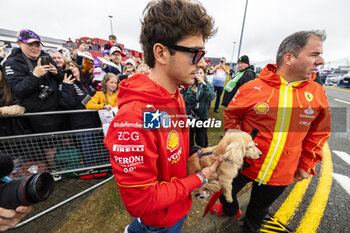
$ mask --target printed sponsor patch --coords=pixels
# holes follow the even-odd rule
[[[128,173],[134,171],[139,165],[144,164],[144,156],[142,155],[134,155],[126,157],[113,156],[116,163],[120,166],[121,166],[124,172],[124,173]]]
[[[113,151],[120,152],[144,152],[144,145],[120,145],[116,144],[114,145],[113,146]]]
[[[172,153],[179,145],[179,136],[176,130],[172,130],[169,134],[168,136],[167,143],[167,149],[169,149]]]
[[[307,127],[308,126],[312,123],[311,122],[303,121],[299,121],[299,124]]]
[[[180,160],[182,153],[182,147],[175,153],[171,154],[169,158],[168,157],[168,161],[172,164],[175,164],[176,163]]]
[[[142,128],[142,124],[141,124],[137,122],[133,123],[125,122],[121,122],[119,123],[115,122],[113,126],[115,127],[113,128]]]
[[[117,140],[122,141],[127,141],[131,140],[134,141],[138,141],[139,139],[139,132],[126,132],[122,131],[124,132],[116,132],[118,133],[117,138]]]
[[[315,116],[311,114],[314,114],[314,111],[311,107],[310,105],[308,108],[304,110],[304,113],[306,114],[300,114],[300,117],[305,118],[310,118],[314,119],[315,117]]]
[[[258,114],[265,114],[267,113],[269,109],[269,105],[267,103],[261,102],[259,103],[257,103],[254,107],[255,112]]]

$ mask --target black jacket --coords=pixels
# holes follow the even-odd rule
[[[62,76],[59,70],[57,76],[49,73],[39,78],[34,76],[20,48],[14,48],[3,64],[5,77],[9,86],[11,89],[12,93],[26,109],[26,112],[38,112],[59,110],[58,91],[58,84],[61,82]],[[60,130],[62,122],[62,117],[55,115],[46,115],[42,116],[35,116],[29,117],[30,122],[34,132],[38,133],[43,132],[50,132]],[[56,66],[55,62],[51,58],[47,53],[42,51],[40,56],[49,56],[50,58],[50,63]],[[34,68],[38,62],[35,60],[27,59]]]
[[[68,110],[77,109],[85,109],[85,105],[89,100],[96,92],[90,78],[88,81],[84,82],[77,81],[73,84],[62,83],[59,88],[60,92],[60,104],[63,108]],[[90,112],[86,113],[75,113],[69,114],[70,124],[71,129],[78,129],[99,127],[101,126],[100,122],[98,118],[97,112]]]
[[[248,82],[255,79],[255,72],[253,71],[254,69],[251,65],[244,70],[245,71],[241,78],[238,81],[236,85],[232,90],[233,91],[229,92],[226,90],[225,90],[221,105],[227,107],[229,103],[232,99],[236,93],[239,87]],[[237,73],[238,75],[238,72]]]
[[[45,76],[39,78],[33,75],[28,64],[23,56],[20,48],[15,48],[6,60],[4,64],[5,77],[10,88],[14,96],[21,102],[28,112],[52,111],[58,109],[58,84],[62,81],[62,77],[60,73],[58,75],[54,75],[48,72]],[[45,98],[40,98],[39,96],[41,92],[41,85],[47,86],[51,89],[51,93]],[[29,59],[34,68],[38,62],[30,59]],[[48,54],[42,51],[40,56],[49,56]],[[54,61],[50,58],[50,62],[55,65]]]

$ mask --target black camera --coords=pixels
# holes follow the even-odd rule
[[[42,66],[47,65],[51,64],[50,63],[50,58],[47,56],[42,56],[40,57],[41,59],[41,64]]]
[[[52,193],[54,189],[54,181],[52,177],[49,172],[39,173],[34,175],[21,178],[18,178],[11,180],[7,177],[7,182],[4,176],[1,180],[0,187],[0,207],[8,209],[15,209],[19,206],[28,206],[40,202],[47,200]],[[10,156],[1,156],[0,167],[10,167],[5,163],[9,163],[7,158]],[[13,163],[10,158],[10,163],[12,163],[11,171],[13,167]]]
[[[64,69],[63,72],[64,73],[68,74],[67,75],[68,78],[71,74],[73,78],[73,74],[71,69]]]
[[[38,96],[39,98],[43,100],[44,99],[46,99],[51,93],[52,95],[52,90],[49,86],[45,85],[40,85],[40,92]]]

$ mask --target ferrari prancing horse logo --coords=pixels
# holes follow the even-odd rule
[[[309,102],[311,102],[312,101],[314,97],[312,93],[306,91],[304,92],[306,100]]]

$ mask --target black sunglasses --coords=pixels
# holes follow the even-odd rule
[[[198,64],[201,59],[205,56],[206,52],[207,51],[192,48],[176,45],[166,45],[166,46],[175,50],[178,51],[193,53],[194,53],[194,56],[192,62],[194,64]]]

